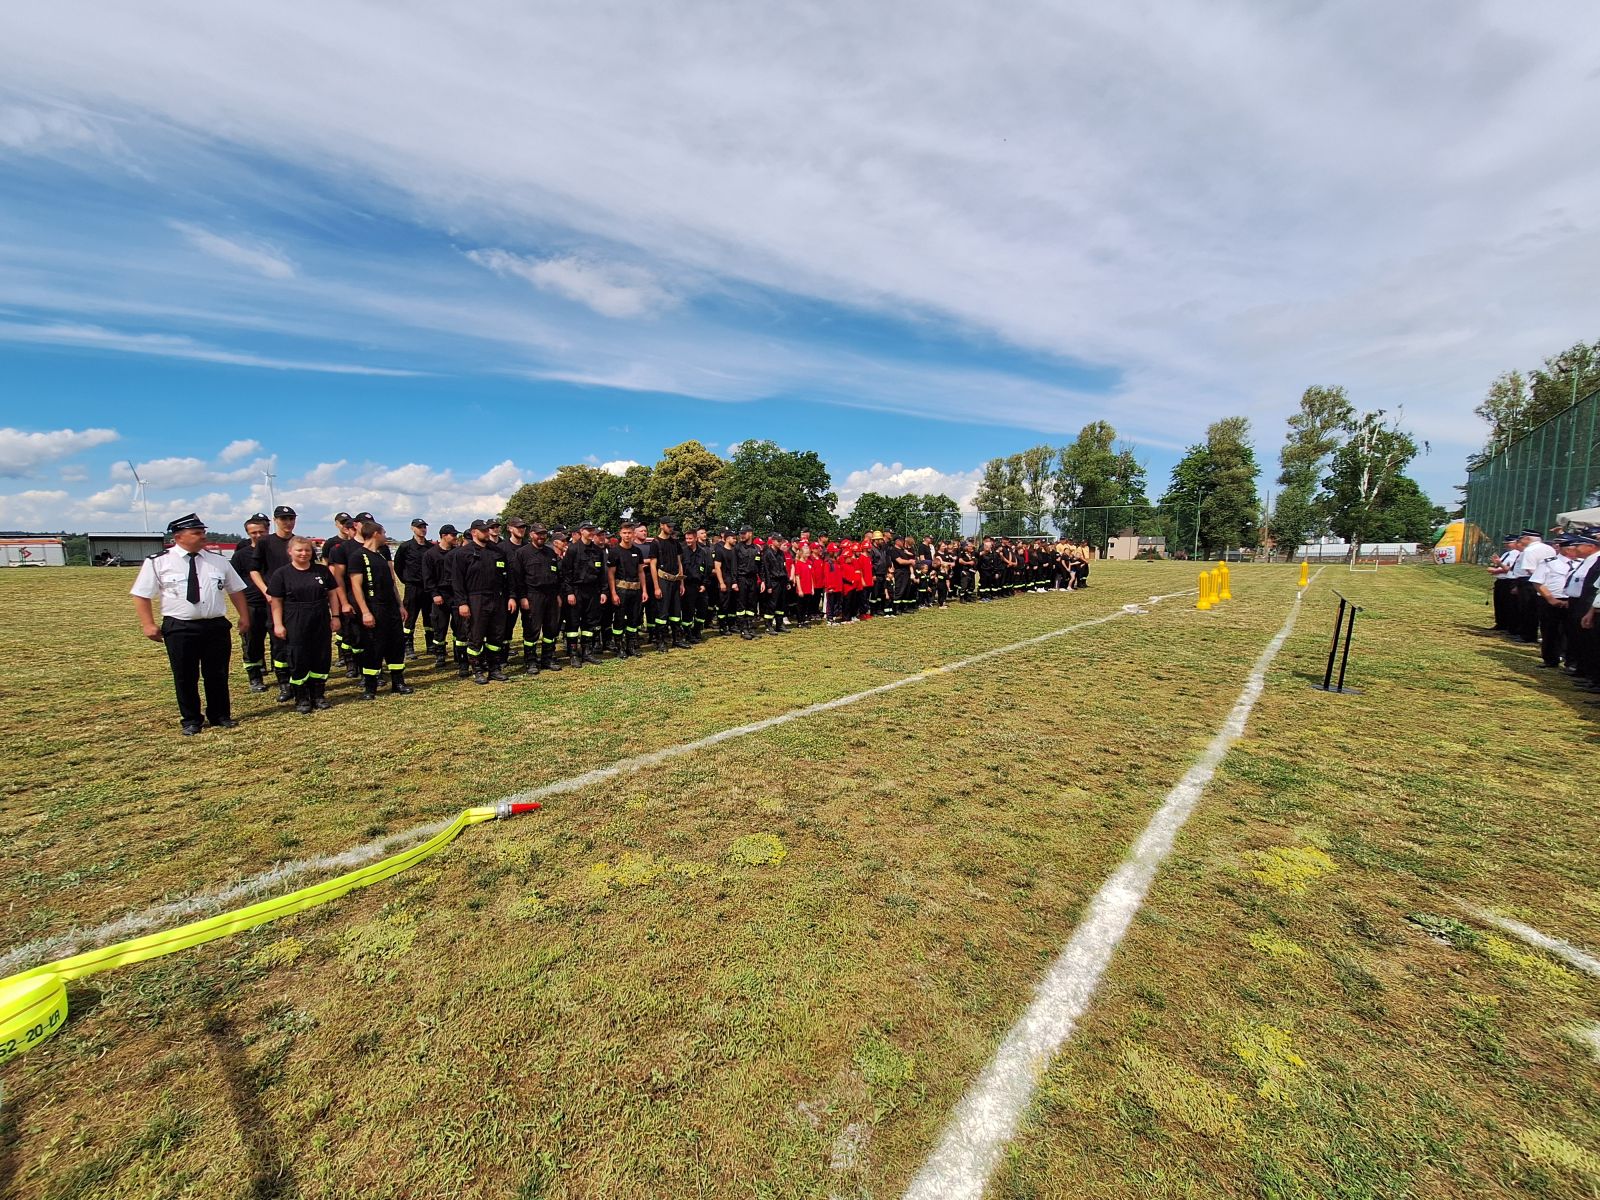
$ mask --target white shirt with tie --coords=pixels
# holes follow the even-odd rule
[[[197,604],[187,600],[190,554],[174,545],[164,553],[146,558],[130,592],[133,596],[153,600],[159,598],[160,615],[180,620],[212,619],[226,616],[229,605],[228,595],[245,590],[245,583],[226,558],[212,551],[201,550],[194,555],[200,596]]]
[[[1527,579],[1535,568],[1556,554],[1555,548],[1540,540],[1536,540],[1521,551],[1517,562],[1511,572],[1511,577],[1517,579]]]

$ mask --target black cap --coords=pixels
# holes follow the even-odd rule
[[[739,530],[740,537],[744,534],[749,533],[753,534],[754,532],[753,528],[746,526]]]
[[[206,524],[195,513],[189,513],[174,519],[168,524],[166,532],[170,536],[183,531],[197,529],[202,530],[206,529]]]
[[[294,518],[298,515],[292,507],[285,505],[278,505],[273,512],[273,516],[277,518]]]
[[[355,522],[368,521],[376,521],[374,516],[371,512],[363,511],[355,514],[353,519]]]
[[[484,520],[487,527],[500,527],[502,523],[500,517],[496,516],[493,516]]]
[[[344,524],[349,525],[352,521],[352,516],[347,512],[342,511],[335,514],[333,518],[336,524]]]
[[[548,534],[549,531],[546,525],[540,522],[534,522],[529,527],[530,533],[541,534]]]
[[[593,523],[585,522],[578,526],[579,532],[586,530],[594,531],[596,527]]]
[[[246,518],[246,524],[259,523],[266,523],[270,520],[266,514],[258,512]]]
[[[469,530],[474,531],[482,530],[486,532],[489,527],[488,522],[482,519],[475,519],[470,523]]]
[[[1524,528],[1518,536],[1521,537],[1534,537],[1536,538],[1541,536],[1540,531],[1532,528]]]
[[[424,519],[419,517],[413,519],[410,523],[411,527],[424,529],[428,528],[428,522]]]
[[[528,529],[528,522],[524,519],[520,517],[513,517],[507,523],[508,527],[514,529]]]
[[[439,532],[441,536],[451,535],[455,535],[459,532],[453,524],[447,524],[440,527]]]
[[[1593,534],[1580,531],[1575,531],[1567,536],[1567,544],[1582,546],[1600,546],[1600,539]]]

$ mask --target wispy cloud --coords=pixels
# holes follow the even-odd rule
[[[182,234],[193,247],[205,254],[224,262],[244,267],[269,279],[284,280],[295,278],[296,272],[294,264],[279,251],[263,243],[230,239],[190,223],[174,220],[169,223],[173,229]]]
[[[280,370],[321,372],[334,374],[406,377],[420,375],[419,371],[337,363],[295,360],[226,350],[205,345],[185,335],[126,333],[92,325],[70,324],[34,324],[0,321],[0,341],[62,346]]]
[[[606,317],[626,318],[652,315],[674,306],[678,301],[650,273],[640,268],[617,263],[607,263],[570,256],[541,259],[523,257],[501,249],[468,251],[468,259],[499,274],[521,278],[541,289],[581,304]]]
[[[944,472],[930,466],[908,467],[898,461],[888,465],[877,461],[871,467],[850,472],[837,484],[838,503],[837,512],[847,514],[862,494],[872,492],[885,496],[943,494],[953,498],[963,510],[972,511],[982,475],[981,466],[965,472]]]

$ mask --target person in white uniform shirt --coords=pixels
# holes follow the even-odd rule
[[[1596,572],[1600,565],[1600,540],[1591,529],[1583,528],[1570,533],[1568,552],[1575,559],[1574,568],[1566,581],[1564,592],[1566,622],[1565,671],[1582,690],[1600,691],[1600,683],[1596,683],[1596,650],[1600,648],[1600,636],[1583,626],[1583,616],[1590,611],[1600,577]]]
[[[1487,569],[1494,579],[1492,599],[1494,619],[1493,630],[1508,633],[1515,630],[1515,585],[1509,577],[1519,555],[1516,546],[1518,539],[1517,535],[1507,535],[1502,541],[1503,549],[1493,557]]]
[[[1566,641],[1566,583],[1579,563],[1571,549],[1573,538],[1563,535],[1555,538],[1552,544],[1556,552],[1536,566],[1528,578],[1528,584],[1535,593],[1538,615],[1541,656],[1540,668],[1553,670],[1561,667]]]
[[[193,512],[173,520],[166,529],[174,544],[164,552],[146,558],[131,591],[145,637],[165,644],[174,679],[183,736],[199,734],[206,720],[215,727],[232,728],[228,675],[232,644],[231,625],[225,615],[230,601],[237,612],[241,634],[249,630],[250,619],[243,580],[224,556],[204,549],[207,526]],[[204,721],[198,686],[203,675],[205,686]],[[159,597],[161,622],[158,626],[151,602]]]
[[[1519,556],[1509,575],[1516,587],[1516,620],[1513,633],[1518,641],[1531,644],[1538,640],[1539,607],[1537,591],[1527,582],[1534,569],[1556,553],[1554,548],[1543,542],[1538,531],[1524,528],[1521,532],[1517,545]]]

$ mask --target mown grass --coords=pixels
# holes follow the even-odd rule
[[[444,855],[386,884],[284,924],[75,987],[72,1024],[46,1046],[5,1067],[0,1190],[30,1196],[886,1196],[902,1187],[1100,882],[1218,724],[1294,594],[1292,570],[1239,570],[1232,604],[1206,615],[1180,601],[556,800],[541,814],[471,831]],[[1578,1195],[1595,1141],[1593,1079],[1558,1027],[1595,1016],[1592,989],[1430,935],[1408,915],[1453,913],[1450,896],[1502,906],[1550,931],[1584,937],[1559,889],[1597,894],[1583,807],[1494,794],[1506,702],[1536,722],[1561,716],[1560,703],[1512,682],[1460,630],[1427,637],[1445,611],[1472,621],[1479,596],[1419,572],[1365,577],[1374,611],[1357,636],[1361,697],[1329,698],[1302,687],[1325,633],[1310,615],[1279,661],[1249,734],[1202,805],[1080,1036],[1051,1074],[1001,1187],[1014,1195],[1195,1194],[1465,1195],[1518,1186]],[[412,696],[301,719],[246,696],[239,731],[176,738],[161,652],[139,640],[116,572],[0,575],[0,665],[20,764],[0,802],[7,946],[445,815],[464,805],[866,686],[1190,584],[1182,566],[1106,564],[1090,590],[761,641],[486,689],[446,681]],[[81,607],[84,652],[53,641],[61,606]],[[1451,753],[1428,757],[1443,724]]]

